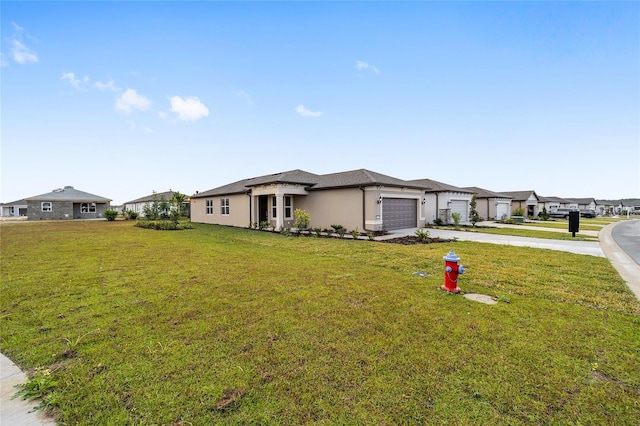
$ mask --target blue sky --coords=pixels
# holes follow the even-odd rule
[[[1,1],[1,202],[9,202],[67,185],[108,198],[116,205],[158,191],[177,190],[189,195],[241,179],[295,169],[321,174],[364,168],[403,179],[429,178],[458,186],[476,186],[495,191],[535,190],[539,195],[607,199],[640,198],[640,2],[23,2]]]

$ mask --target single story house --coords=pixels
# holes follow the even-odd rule
[[[173,199],[174,191],[170,190],[165,192],[159,193],[153,192],[152,194],[124,203],[123,208],[124,211],[132,211],[139,214],[140,216],[144,216],[144,210],[145,206],[149,206],[155,201],[161,201],[163,200],[169,202]],[[186,213],[189,211],[189,202],[188,197],[185,196],[185,200],[184,205]]]
[[[494,192],[483,188],[475,187],[466,187],[462,189],[470,191],[476,195],[476,210],[479,216],[484,220],[503,220],[511,217],[511,198],[510,198],[504,194]]]
[[[104,211],[109,209],[111,200],[106,198],[84,192],[76,189],[72,186],[66,186],[63,188],[55,189],[51,192],[33,197],[25,198],[27,205],[27,213],[29,220],[73,219],[86,219],[99,218],[103,217]]]
[[[414,184],[426,188],[425,197],[426,202],[424,207],[425,219],[428,223],[433,223],[436,219],[440,219],[443,223],[448,224],[453,223],[452,214],[457,213],[460,217],[459,224],[468,224],[470,216],[470,204],[473,194],[471,191],[430,179],[418,179],[408,181]]]
[[[23,217],[27,216],[27,210],[28,204],[25,199],[21,199],[13,202],[8,203],[4,203],[0,205],[0,216],[5,217]]]
[[[547,212],[555,211],[561,208],[572,208],[576,209],[575,204],[572,200],[566,199],[560,197],[552,196],[538,196],[539,200],[538,209],[541,213],[545,208]]]
[[[516,209],[522,208],[524,211],[524,216],[533,217],[537,217],[540,210],[539,205],[540,200],[538,195],[532,190],[528,190],[526,191],[497,191],[502,194],[503,194],[507,197],[511,198],[511,214],[513,215]]]
[[[574,198],[576,199],[572,199],[573,205],[576,206],[572,208],[576,208],[580,210],[593,210],[597,212],[598,212],[598,205],[599,203],[593,198]]]
[[[264,224],[277,230],[293,227],[295,209],[303,209],[309,214],[312,228],[331,229],[332,225],[341,225],[348,230],[375,231],[420,227],[425,225],[426,190],[430,189],[419,183],[411,182],[363,169],[320,175],[297,169],[284,172],[247,179],[195,194],[190,197],[192,222],[244,227]]]

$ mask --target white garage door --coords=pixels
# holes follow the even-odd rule
[[[464,200],[451,200],[451,213],[458,213],[460,216],[460,223],[468,222],[468,201]]]
[[[510,204],[508,203],[498,203],[496,209],[496,218],[494,219],[500,220],[504,217],[506,218],[510,216],[509,214],[510,210]]]
[[[389,230],[417,227],[417,199],[383,198],[382,207],[383,217],[382,215],[384,229]]]

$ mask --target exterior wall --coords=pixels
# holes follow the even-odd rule
[[[28,207],[25,203],[24,205],[20,205],[2,206],[0,210],[0,216],[8,217],[26,216],[26,212]]]
[[[510,217],[511,206],[511,202],[509,199],[505,199],[493,197],[476,198],[477,204],[476,209],[482,220],[501,220],[503,215],[506,215],[505,219]]]
[[[294,197],[294,209],[299,208],[305,210],[310,216],[311,220],[310,227],[314,228],[331,229],[331,225],[338,224],[350,231],[355,229],[364,230],[363,215],[362,209],[363,205],[363,191],[357,188],[347,188],[343,189],[335,189],[312,191],[309,196]],[[377,199],[371,193],[367,195],[365,190],[365,205],[375,203]],[[372,205],[370,211],[374,212]]]
[[[81,213],[81,203],[76,203],[69,201],[52,201],[52,212],[42,212],[42,200],[35,200],[33,201],[28,201],[28,214],[29,220],[55,220],[78,219],[90,219],[103,218],[105,210],[109,209],[109,203],[96,203],[96,212],[86,213]]]
[[[250,222],[250,216],[249,209],[250,197],[244,194],[233,194],[235,195],[217,196],[202,198],[192,198],[190,207],[191,211],[191,221],[197,223],[202,223],[241,227],[248,227]],[[221,201],[224,197],[229,199],[229,215],[221,215]],[[212,214],[206,214],[206,200],[213,200],[213,210]]]
[[[424,206],[424,218],[427,223],[433,223],[438,217],[445,223],[452,223],[450,204],[454,201],[463,201],[467,202],[467,207],[470,202],[472,197],[472,193],[442,192],[437,193],[427,193],[425,196],[426,202]],[[460,222],[462,224],[468,224],[469,213],[467,212],[465,220]]]

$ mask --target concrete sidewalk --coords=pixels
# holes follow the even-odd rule
[[[15,387],[27,381],[26,375],[8,358],[0,353],[0,425],[5,426],[44,426],[55,425],[55,421],[41,413],[32,411],[38,405],[35,402],[22,400],[21,398],[11,399],[19,389]]]
[[[422,228],[429,231],[430,237],[438,237],[448,239],[457,239],[463,241],[473,241],[518,246],[522,246],[554,250],[570,252],[578,254],[589,255],[601,257],[606,257],[598,241],[577,241],[522,237],[482,233],[482,232],[448,230],[435,228]],[[376,238],[379,239],[392,238],[400,236],[413,236],[418,228],[409,228],[391,231],[389,235]],[[541,228],[535,228],[537,231]],[[549,232],[558,232],[555,230]]]

